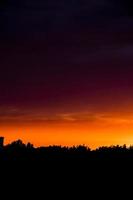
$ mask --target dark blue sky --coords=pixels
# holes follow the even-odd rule
[[[86,109],[89,103],[95,107],[108,107],[113,104],[116,107],[124,102],[132,102],[133,98],[132,92],[133,86],[133,20],[132,1],[92,0],[89,1],[85,0],[33,0],[3,0],[0,4],[0,19],[1,27],[0,34],[1,38],[0,40],[1,44],[0,49],[1,56],[0,63],[0,101],[1,107],[7,105],[11,106],[38,107],[42,106],[53,111],[59,109],[70,110]]]
[[[120,20],[121,17],[124,24],[124,18],[132,17],[132,3],[130,0],[124,1],[125,0],[120,1],[118,0],[114,1],[110,0],[100,0],[102,1],[94,0],[89,1],[85,0],[72,0],[74,1],[66,0],[56,0],[58,1],[50,0],[19,0],[21,1],[13,0],[1,0],[1,13],[2,31],[5,35],[12,36],[12,37],[17,35],[22,36],[27,35],[32,33],[33,35],[38,33],[55,32],[66,30],[79,29],[83,28],[87,29],[91,27],[104,28],[103,26],[109,24],[114,24],[114,20]]]

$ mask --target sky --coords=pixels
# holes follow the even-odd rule
[[[55,0],[0,0],[0,64],[0,134],[5,137],[7,143],[20,138],[25,142],[30,141],[36,146],[49,145],[65,145],[69,146],[73,145],[84,144],[94,148],[104,145],[126,144],[129,145],[133,143],[133,48],[133,4],[131,0],[89,0]]]

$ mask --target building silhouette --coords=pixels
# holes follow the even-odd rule
[[[4,144],[4,137],[0,137],[0,148],[3,148]]]

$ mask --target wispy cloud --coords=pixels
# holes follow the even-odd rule
[[[120,113],[110,113],[90,112],[81,112],[63,113],[59,113],[47,114],[43,111],[37,110],[24,110],[13,107],[3,108],[1,106],[0,111],[0,123],[25,123],[34,123],[38,122],[43,123],[90,123],[111,124],[125,124],[130,125],[128,124],[133,124],[133,113],[120,115],[122,114]]]

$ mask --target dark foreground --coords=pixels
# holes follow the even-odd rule
[[[46,147],[34,148],[31,144],[25,145],[20,141],[16,141],[9,145],[0,148],[0,159],[1,179],[2,187],[8,188],[13,186],[15,190],[21,191],[21,195],[25,194],[25,192],[31,195],[37,195],[36,199],[51,199],[53,195],[55,199],[60,196],[61,199],[71,199],[71,194],[75,195],[75,199],[80,195],[83,197],[80,199],[92,199],[91,196],[99,195],[99,197],[104,195],[107,199],[116,192],[120,195],[126,190],[126,186],[129,184],[128,188],[130,192],[132,191],[133,165],[133,147],[127,148],[124,146],[102,147],[94,151],[92,151],[84,146],[73,147],[71,148],[55,146],[50,147]],[[129,195],[129,192],[126,192],[126,195]],[[49,198],[45,198],[48,194]]]

